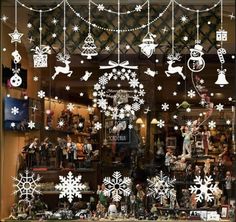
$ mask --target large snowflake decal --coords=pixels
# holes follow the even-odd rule
[[[170,198],[171,192],[171,190],[173,190],[176,179],[171,179],[167,176],[164,176],[163,172],[161,171],[160,170],[160,175],[150,178],[152,179],[147,179],[148,183],[148,191],[147,196],[152,196],[157,199],[159,199],[161,204],[168,198]]]
[[[12,177],[15,183],[13,186],[17,189],[14,191],[14,195],[15,194],[19,193],[19,197],[20,201],[18,202],[22,202],[22,201],[27,203],[30,205],[32,200],[34,199],[34,195],[36,194],[40,194],[41,193],[39,187],[40,189],[40,185],[38,183],[40,180],[41,179],[39,175],[37,175],[36,179],[34,173],[30,173],[27,169],[24,174],[24,175],[20,173],[18,178]]]
[[[131,192],[131,179],[128,177],[124,177],[122,180],[122,176],[120,172],[116,171],[115,171],[112,176],[114,178],[106,177],[103,180],[103,182],[106,187],[104,191],[104,194],[107,196],[112,196],[113,200],[115,201],[119,201],[122,199],[122,195],[125,196],[129,196]]]
[[[191,193],[197,194],[196,195],[196,201],[198,202],[202,202],[202,200],[207,200],[205,201],[210,202],[214,200],[214,196],[213,193],[218,189],[218,185],[216,184],[212,184],[213,178],[212,180],[211,176],[205,176],[202,180],[200,176],[196,176],[194,180],[195,185],[191,185],[189,189]]]
[[[85,185],[81,183],[81,180],[82,176],[80,175],[76,177],[75,178],[70,170],[67,176],[68,177],[59,176],[60,183],[55,186],[56,189],[60,191],[59,198],[62,198],[67,197],[67,198],[70,203],[72,202],[74,197],[76,197],[81,198],[82,196],[81,191],[85,189],[86,187]]]

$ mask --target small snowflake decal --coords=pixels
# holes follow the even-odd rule
[[[131,179],[128,177],[124,177],[122,180],[122,176],[120,172],[116,171],[112,174],[112,178],[108,177],[103,178],[103,182],[106,187],[104,191],[104,195],[109,196],[109,197],[112,196],[113,201],[119,201],[122,199],[122,195],[127,197],[128,196],[131,194]]]
[[[96,122],[94,125],[94,127],[96,130],[100,130],[102,128],[102,124],[100,122]]]
[[[45,92],[43,90],[39,90],[41,91],[38,91],[38,97],[42,99],[43,98],[45,97]]]
[[[99,83],[102,85],[106,85],[108,82],[108,78],[105,76],[101,76],[99,79]]]
[[[210,129],[214,129],[216,126],[216,122],[215,121],[212,121],[208,122],[208,125]]]
[[[33,81],[37,82],[39,80],[38,76],[34,76],[33,79]]]
[[[196,96],[196,92],[195,91],[191,89],[191,90],[188,91],[187,94],[188,92],[188,97],[192,98]]]
[[[103,11],[105,8],[103,4],[98,4],[97,8],[98,8],[99,11]]]
[[[106,109],[107,105],[108,104],[106,99],[102,98],[97,100],[98,107],[101,107],[102,109]]]
[[[11,112],[14,116],[15,115],[19,114],[19,108],[18,108],[14,106],[15,107],[11,108]]]
[[[74,104],[70,103],[68,103],[67,106],[67,110],[71,111],[71,113],[74,109]]]
[[[165,103],[161,105],[162,107],[160,108],[164,111],[170,110],[169,109],[169,104]]]
[[[62,128],[63,127],[65,122],[63,121],[65,120],[61,119],[58,121],[58,128]]]
[[[34,198],[35,193],[36,194],[40,194],[40,189],[39,191],[40,186],[38,183],[40,180],[41,179],[39,175],[38,174],[36,180],[35,178],[35,174],[33,173],[31,173],[27,170],[26,170],[24,175],[20,173],[18,178],[13,177],[13,179],[15,183],[13,186],[16,188],[15,194],[19,193],[19,197],[20,201],[18,202],[25,202],[31,204],[31,202]]]
[[[140,5],[136,5],[135,7],[135,11],[140,12],[142,10],[142,6]]]
[[[189,19],[188,18],[187,16],[183,15],[180,20],[182,20],[180,21],[184,24],[187,23]]]
[[[157,126],[161,128],[165,126],[165,121],[164,121],[160,119],[157,123]]]
[[[214,196],[213,194],[216,190],[218,188],[217,184],[212,184],[213,178],[212,180],[211,176],[205,176],[202,180],[200,176],[196,176],[194,180],[195,185],[191,185],[189,189],[191,193],[197,194],[196,195],[196,200],[197,202],[201,202],[204,200],[208,202],[210,202],[214,200]]]
[[[11,122],[10,126],[13,128],[15,128],[16,124],[15,122]]]
[[[216,104],[216,111],[217,109],[220,113],[223,109],[224,111],[224,104],[223,106],[220,102],[217,106]]]
[[[129,83],[130,85],[130,87],[135,88],[139,86],[139,82],[138,79],[134,78],[132,79],[131,79]]]
[[[59,198],[61,199],[62,198],[67,197],[68,201],[71,203],[75,197],[81,198],[82,196],[81,191],[85,189],[86,187],[85,185],[81,183],[81,180],[82,176],[80,175],[76,177],[75,178],[70,170],[68,174],[66,177],[60,176],[59,177],[60,183],[55,186],[56,190],[59,190],[60,192]]]
[[[32,129],[35,128],[35,121],[34,123],[31,119],[29,123],[28,121],[28,128]]]

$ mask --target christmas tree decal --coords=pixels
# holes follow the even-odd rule
[[[84,43],[82,47],[83,50],[81,54],[83,56],[87,56],[87,59],[92,59],[92,56],[96,56],[98,54],[96,50],[97,47],[96,46],[94,42],[94,40],[91,34],[92,33],[88,33],[88,35],[85,39]]]

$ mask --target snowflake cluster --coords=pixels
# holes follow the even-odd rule
[[[112,176],[112,178],[108,177],[103,178],[103,182],[106,187],[104,191],[104,194],[107,196],[112,196],[113,200],[118,202],[119,201],[122,199],[122,195],[125,196],[129,196],[131,193],[131,179],[128,177],[124,177],[122,180],[122,176],[120,172],[116,171],[115,171]]]
[[[126,117],[129,117],[135,114],[136,111],[140,110],[141,106],[145,102],[143,98],[145,94],[144,88],[142,84],[138,80],[136,72],[129,69],[123,68],[119,69],[117,68],[113,68],[111,72],[107,72],[105,73],[100,77],[99,77],[98,81],[99,82],[94,85],[94,90],[93,94],[96,98],[98,107],[101,108],[102,112],[104,112],[106,116],[110,116],[114,119],[122,119]],[[108,98],[113,97],[107,92],[106,91],[106,86],[109,82],[111,80],[117,80],[119,79],[123,81],[128,81],[129,85],[133,92],[129,92],[129,100],[130,98],[134,101],[133,102],[132,104],[127,104],[123,107],[119,107],[115,106],[109,104]],[[132,93],[132,97],[130,94]]]

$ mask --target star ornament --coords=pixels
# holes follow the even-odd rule
[[[9,35],[11,38],[11,43],[17,42],[21,43],[21,38],[23,35],[21,32],[20,34],[16,28],[15,29],[13,33],[9,33]]]

